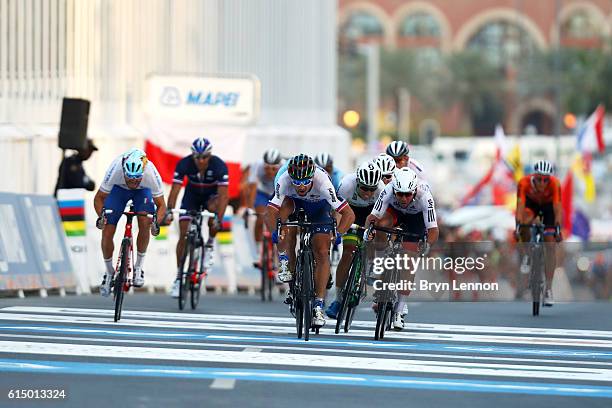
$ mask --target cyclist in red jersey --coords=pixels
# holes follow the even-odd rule
[[[517,191],[517,208],[516,212],[517,236],[520,242],[529,242],[531,232],[529,228],[519,226],[533,223],[538,214],[542,214],[541,222],[546,226],[555,227],[555,236],[545,235],[544,242],[560,242],[562,238],[560,227],[562,218],[561,191],[560,182],[553,174],[553,167],[551,163],[545,160],[540,160],[534,166],[534,172],[524,177],[519,181]],[[552,287],[556,256],[556,245],[546,245],[546,259],[545,266],[546,286],[544,306],[553,306]],[[527,267],[528,257],[523,254],[522,267]]]

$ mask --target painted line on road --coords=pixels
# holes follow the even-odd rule
[[[484,333],[559,336],[564,337],[582,337],[607,338],[612,339],[612,331],[569,329],[556,329],[532,327],[498,326],[458,325],[422,323],[406,323],[406,330],[415,331],[437,331],[461,333]],[[143,311],[123,311],[121,315],[125,318],[164,319],[174,319],[186,321],[209,322],[223,322],[232,321],[238,323],[256,323],[269,325],[280,324],[294,324],[295,319],[282,317],[227,315],[186,314],[182,313]],[[0,308],[0,312],[21,312],[39,314],[78,315],[80,314],[113,318],[113,311],[105,309],[77,308],[49,307],[19,306]],[[353,321],[352,327],[374,328],[376,323],[372,321]]]
[[[566,384],[501,381],[466,380],[462,379],[371,375],[347,373],[250,369],[233,369],[223,368],[157,365],[146,365],[45,361],[0,359],[0,372],[14,372],[47,373],[77,375],[106,375],[140,377],[203,379],[238,378],[242,380],[284,383],[330,384],[350,386],[448,391],[569,396],[600,398],[612,398],[612,387],[577,384]]]
[[[281,346],[249,345],[245,348],[245,344],[241,344],[217,342],[213,343],[207,342],[158,341],[147,339],[146,345],[176,346],[205,348],[209,347],[222,348],[239,348],[243,351],[260,352],[264,350],[276,351],[284,350],[293,352],[297,351],[325,353],[376,356],[405,358],[409,357],[421,357],[429,359],[434,359],[482,361],[492,361],[497,362],[502,361],[520,363],[524,362],[531,363],[560,364],[602,366],[612,366],[611,362],[577,360],[557,359],[519,358],[515,358],[494,356],[490,357],[482,356],[450,354],[416,353],[411,351],[393,352],[388,349],[380,350],[359,350],[344,348],[320,348],[292,346]],[[78,341],[83,342],[110,343],[143,345],[143,341],[126,339],[82,337],[56,336],[12,334],[0,334],[0,337],[9,338],[21,338],[53,340],[66,340],[72,342]],[[305,344],[302,340],[298,344]]]
[[[308,343],[296,338],[292,338],[246,335],[236,335],[232,333],[205,333],[135,330],[121,329],[82,328],[67,326],[41,326],[19,325],[1,325],[0,330],[10,330],[16,332],[39,333],[54,333],[90,335],[96,335],[106,337],[129,337],[151,339],[151,338],[218,341],[242,343],[244,342],[285,344],[327,346],[350,348],[364,348],[384,350],[425,351],[473,354],[511,355],[525,355],[537,357],[547,357],[597,359],[612,360],[612,352],[583,350],[579,349],[549,349],[522,347],[504,347],[485,345],[478,345],[468,346],[457,344],[412,342],[407,343],[384,341],[374,341],[352,340],[342,336],[325,338],[312,336]],[[77,337],[70,337],[70,339],[77,339]]]
[[[189,330],[211,330],[267,333],[281,335],[293,335],[296,330],[292,327],[229,323],[210,323],[139,320],[123,319],[116,324],[112,319],[97,317],[53,315],[35,315],[12,313],[0,313],[0,320],[27,321],[58,323],[103,325],[118,327],[132,326],[160,328],[179,328]],[[612,341],[593,339],[586,339],[543,337],[508,336],[446,333],[444,334],[404,332],[389,332],[388,337],[413,341],[422,340],[453,341],[475,343],[531,344],[554,346],[592,347],[612,349]],[[352,329],[348,336],[353,337],[365,337],[370,338],[374,335],[371,330]],[[334,335],[334,329],[325,327],[320,330],[320,334]]]
[[[230,390],[235,388],[236,380],[233,378],[215,378],[213,382],[210,384],[209,388],[212,389]]]
[[[612,382],[612,370],[600,368],[552,366],[536,365],[498,364],[402,359],[373,358],[349,356],[338,356],[288,353],[260,353],[220,350],[207,350],[183,348],[137,347],[122,346],[32,342],[0,341],[0,353],[70,356],[156,360],[184,360],[187,356],[190,361],[197,362],[270,365],[331,368],[357,370],[373,370],[443,374],[513,377],[521,378]]]

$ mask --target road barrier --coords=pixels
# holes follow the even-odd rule
[[[51,196],[17,194],[0,192],[0,291],[11,290],[19,291],[37,289],[41,290],[42,295],[46,294],[46,289],[58,288],[62,290],[75,287],[76,281],[72,264],[69,254],[55,199]]]

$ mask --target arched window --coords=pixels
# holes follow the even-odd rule
[[[521,58],[531,53],[535,50],[535,45],[532,39],[522,27],[503,20],[486,24],[468,41],[468,48],[477,50],[483,53],[488,60],[495,65],[501,67],[515,63]]]
[[[343,27],[344,34],[353,38],[368,37],[377,37],[382,36],[384,32],[382,24],[376,17],[369,13],[364,11],[355,11],[350,14]]]
[[[565,38],[571,38],[580,39],[598,37],[598,32],[596,24],[586,11],[582,10],[573,14],[561,24],[561,36]]]
[[[428,37],[440,37],[440,26],[437,20],[431,15],[424,12],[418,12],[409,15],[400,23],[399,32],[400,36],[405,37],[413,37],[417,38]]]

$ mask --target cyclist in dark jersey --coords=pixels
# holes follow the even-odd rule
[[[192,154],[183,158],[177,163],[173,179],[173,183],[168,200],[168,209],[174,209],[179,193],[186,177],[185,190],[181,205],[181,209],[198,211],[201,207],[217,214],[216,219],[209,219],[210,236],[207,244],[210,252],[209,261],[213,259],[212,251],[214,238],[219,230],[228,202],[228,190],[229,180],[227,166],[223,160],[212,154],[212,146],[209,140],[204,138],[196,138],[191,146]],[[184,252],[185,242],[182,238],[186,235],[190,220],[190,216],[180,216],[180,238],[176,246],[177,266],[179,264]],[[177,276],[172,289],[172,297],[178,297],[179,287],[179,275],[177,267]],[[171,221],[171,212],[168,213]]]

